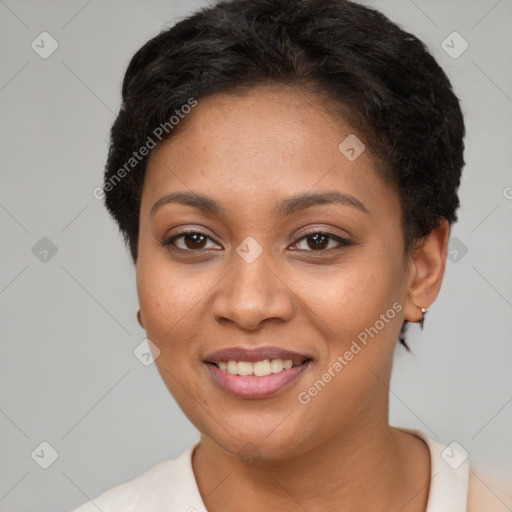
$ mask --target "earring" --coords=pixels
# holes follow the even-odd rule
[[[421,329],[423,329],[424,324],[425,316],[428,311],[428,308],[426,308],[420,307],[420,308],[422,315],[418,321],[418,322],[420,325]]]
[[[142,318],[141,313],[139,308],[136,315],[137,319],[137,320],[140,326],[144,329],[144,326],[142,322]]]

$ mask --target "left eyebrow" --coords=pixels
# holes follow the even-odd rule
[[[327,192],[323,193],[305,193],[289,197],[278,202],[276,208],[276,212],[282,217],[291,215],[295,213],[318,205],[335,204],[339,204],[345,206],[350,206],[368,214],[368,211],[362,202],[355,197],[349,194],[337,192]],[[166,195],[159,199],[152,207],[149,214],[153,216],[159,208],[166,204],[173,203],[178,203],[193,207],[201,211],[209,213],[218,216],[225,214],[225,209],[217,202],[213,199],[202,194],[187,192],[174,192]]]
[[[305,193],[290,197],[279,202],[277,206],[277,210],[281,216],[286,216],[291,215],[294,213],[314,206],[328,204],[339,204],[345,206],[350,206],[356,208],[365,213],[369,213],[363,203],[355,197],[349,194],[337,192],[328,192],[324,193]]]

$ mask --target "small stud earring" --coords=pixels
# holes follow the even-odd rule
[[[420,308],[422,315],[419,320],[418,323],[420,324],[420,328],[423,329],[424,325],[425,316],[428,311],[428,308],[426,308],[420,307]]]

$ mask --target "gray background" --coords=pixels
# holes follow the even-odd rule
[[[116,228],[92,190],[101,184],[110,127],[119,106],[121,78],[131,55],[165,24],[185,15],[206,2],[93,0],[54,1],[0,0],[0,149],[2,185],[0,191],[1,262],[0,273],[1,350],[0,367],[0,509],[4,511],[67,511],[110,487],[144,472],[157,462],[175,456],[198,437],[165,388],[154,366],[144,366],[132,353],[146,336],[135,320],[137,305],[133,267]],[[512,492],[512,370],[512,267],[512,172],[512,72],[511,0],[385,0],[368,2],[426,42],[448,74],[462,103],[468,129],[465,171],[461,191],[460,221],[453,230],[450,261],[441,294],[429,313],[423,334],[413,325],[409,337],[414,356],[398,348],[391,390],[391,424],[421,429],[446,444],[457,440],[470,454],[476,472],[489,486],[491,477]],[[470,44],[459,58],[449,57],[440,44],[455,30]],[[41,58],[30,45],[46,30],[60,45],[48,59]],[[47,470],[39,466],[49,461],[50,450],[38,447],[45,440],[59,455]],[[461,40],[448,40],[454,51],[461,50]]]

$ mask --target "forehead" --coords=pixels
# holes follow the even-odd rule
[[[176,134],[161,143],[152,151],[147,165],[143,196],[143,208],[149,208],[166,193],[185,190],[220,198],[235,205],[241,196],[246,203],[262,204],[274,198],[314,191],[338,191],[355,196],[363,203],[381,210],[387,201],[396,202],[395,194],[376,172],[369,147],[357,156],[363,147],[357,141],[365,138],[358,136],[350,125],[332,114],[334,110],[327,101],[303,91],[289,88],[259,87],[235,94],[216,94],[200,100],[194,110],[185,118]],[[353,159],[354,152],[345,152],[354,147],[357,158]]]

